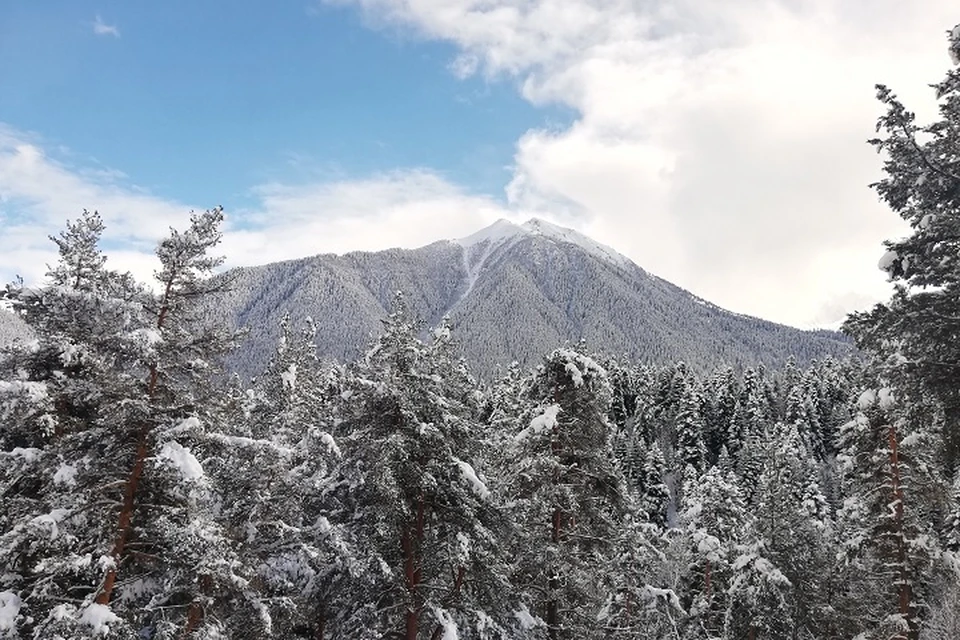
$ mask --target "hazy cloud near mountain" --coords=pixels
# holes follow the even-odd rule
[[[679,1],[338,0],[338,4],[360,5],[373,28],[412,30],[421,37],[452,42],[460,53],[449,61],[452,74],[485,74],[495,81],[511,82],[534,104],[562,103],[578,114],[569,129],[531,130],[517,141],[513,177],[503,194],[472,194],[443,178],[442,168],[407,168],[358,180],[321,179],[253,185],[249,210],[231,210],[224,250],[236,266],[324,252],[420,245],[442,238],[465,236],[502,216],[518,221],[536,214],[572,226],[624,253],[645,268],[727,308],[801,326],[832,323],[849,310],[887,294],[882,274],[875,267],[882,239],[901,233],[899,222],[865,185],[880,177],[880,160],[865,143],[880,112],[872,84],[887,82],[924,118],[932,115],[933,96],[926,84],[938,80],[949,63],[943,32],[960,18],[952,1],[932,0],[910,3],[859,0]],[[86,169],[94,164],[26,132],[0,127],[0,275],[38,277],[53,254],[46,238],[84,206],[101,210],[108,224],[108,247],[122,249],[112,263],[149,276],[151,244],[171,224],[183,224],[187,210],[217,203],[178,203],[151,194],[111,168]]]

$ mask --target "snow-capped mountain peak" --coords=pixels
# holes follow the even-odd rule
[[[556,241],[574,244],[591,254],[608,262],[624,267],[632,266],[632,261],[610,247],[600,243],[575,230],[554,224],[539,218],[534,217],[520,225],[502,218],[485,228],[470,235],[454,241],[470,252],[475,247],[483,246],[487,254],[493,247],[505,244],[511,244],[524,236],[539,236]]]
[[[455,240],[456,243],[468,249],[488,242],[495,244],[521,236],[525,234],[526,230],[522,227],[511,222],[502,217],[492,224],[466,237]]]
[[[618,265],[625,267],[633,264],[631,260],[608,246],[600,243],[575,230],[557,225],[538,218],[532,218],[521,226],[525,231],[533,235],[539,235],[559,241],[574,244],[595,256]]]

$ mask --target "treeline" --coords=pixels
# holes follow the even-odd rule
[[[103,228],[98,215],[86,213],[56,239],[61,258],[42,287],[9,286],[4,295],[35,336],[4,348],[0,368],[0,638],[392,638],[444,640],[482,638],[751,638],[947,638],[960,621],[956,552],[960,543],[959,484],[952,487],[943,406],[932,394],[906,397],[857,362],[825,360],[803,370],[725,369],[700,377],[683,365],[650,368],[589,354],[583,345],[556,349],[532,372],[511,365],[489,386],[475,381],[457,354],[454,330],[446,323],[425,334],[398,296],[381,334],[357,363],[327,366],[316,357],[314,326],[281,324],[279,344],[266,370],[250,382],[226,375],[218,364],[242,339],[211,323],[202,303],[210,291],[222,212],[218,209],[193,216],[191,226],[159,243],[159,288],[153,290],[108,269],[97,244]]]

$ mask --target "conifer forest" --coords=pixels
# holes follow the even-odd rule
[[[888,87],[876,88],[882,111],[873,145],[886,162],[873,190],[911,229],[905,238],[889,242],[882,264],[896,287],[889,301],[850,316],[843,327],[859,348],[853,355],[773,368],[722,366],[704,373],[682,362],[657,366],[594,351],[588,343],[559,344],[532,368],[504,362],[494,376],[477,377],[459,353],[455,323],[424,327],[398,291],[380,332],[352,363],[318,357],[314,323],[282,320],[272,357],[254,377],[240,376],[224,365],[246,340],[206,302],[231,283],[220,271],[221,208],[193,214],[188,227],[172,231],[155,248],[161,267],[150,285],[108,268],[99,242],[105,225],[96,213],[84,211],[53,239],[60,256],[41,284],[11,283],[2,297],[30,334],[6,342],[0,353],[0,639],[226,639],[579,640],[632,638],[656,640],[943,640],[960,638],[960,68],[954,67],[934,89],[940,116],[922,125]]]

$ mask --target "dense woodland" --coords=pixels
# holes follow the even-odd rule
[[[960,73],[954,70],[936,87],[942,118],[922,127],[884,86],[878,93],[886,108],[874,143],[887,157],[885,175],[874,188],[914,229],[909,237],[891,244],[882,263],[898,286],[891,301],[850,317],[845,327],[863,350],[857,360],[823,360],[808,367],[695,373],[684,364],[652,367],[591,354],[588,345],[558,347],[531,371],[507,365],[492,383],[477,382],[457,354],[455,326],[421,327],[398,295],[379,336],[357,362],[327,365],[316,357],[314,325],[281,322],[275,354],[253,381],[229,375],[220,364],[244,337],[219,326],[200,310],[212,290],[222,210],[206,211],[159,243],[158,287],[149,288],[107,268],[97,244],[104,227],[95,213],[85,213],[55,239],[61,257],[42,286],[9,285],[4,296],[34,336],[5,346],[0,364],[0,638],[391,638],[445,640],[484,638],[819,639],[940,639],[960,637],[960,429]]]

